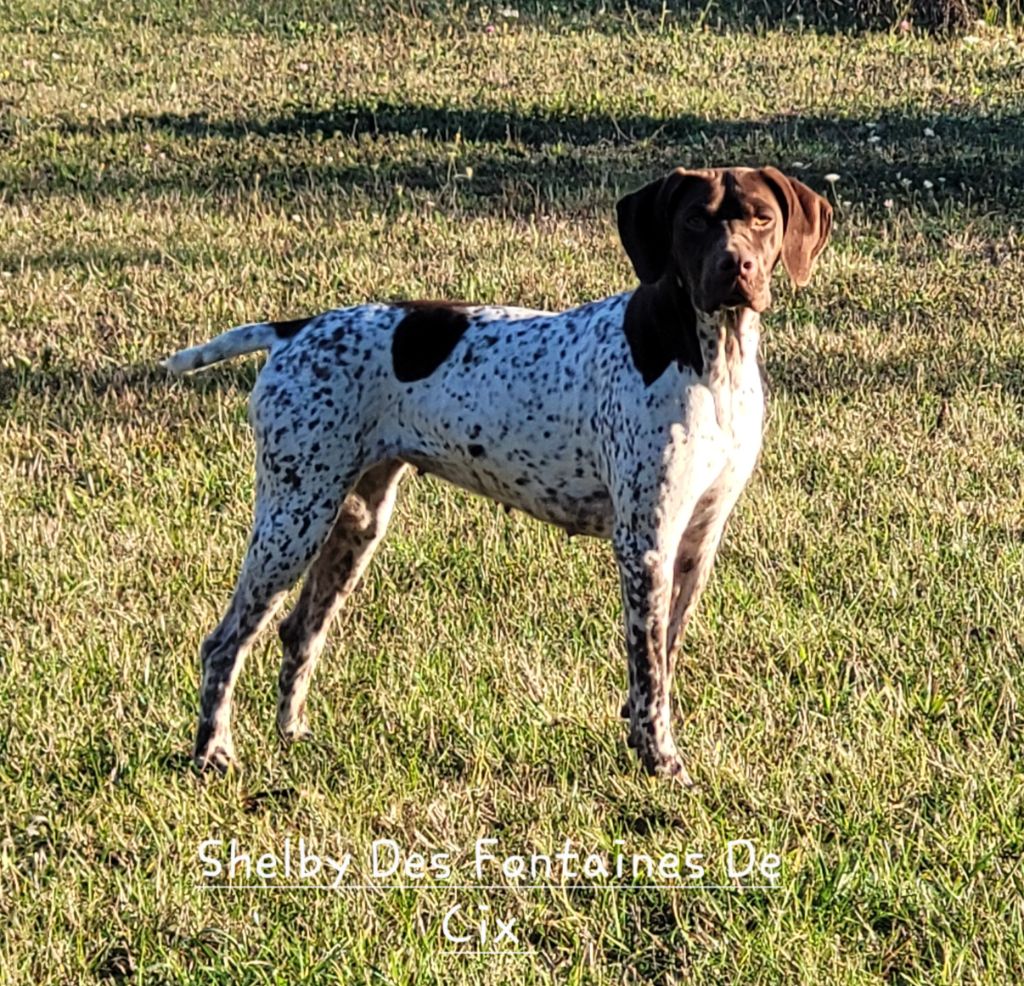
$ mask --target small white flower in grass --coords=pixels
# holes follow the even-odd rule
[[[923,186],[926,190],[930,190],[934,187],[932,182],[929,180],[923,180]]]
[[[925,138],[933,138],[937,135],[931,127],[927,127],[923,130]]]
[[[946,182],[946,178],[942,176],[939,176],[937,180],[940,184],[944,184]]]
[[[840,175],[834,172],[830,172],[825,175],[823,179],[833,185],[840,179]]]
[[[872,134],[866,139],[870,143],[875,144],[881,141],[881,137],[876,134]]]
[[[894,209],[894,200],[890,198],[886,198],[883,203],[884,207],[888,210]]]
[[[290,218],[292,222],[297,223],[302,222],[300,214],[292,214]]]
[[[519,17],[519,13],[518,9],[507,7],[500,10],[500,16],[507,19],[515,19]]]
[[[806,164],[803,162],[797,161],[792,163],[791,167],[794,169],[802,169],[806,167]]]
[[[852,200],[842,200],[841,204],[844,209],[848,209],[853,205]]]

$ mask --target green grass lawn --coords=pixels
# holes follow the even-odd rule
[[[911,35],[803,33],[792,23],[742,33],[667,13],[515,18],[473,7],[430,22],[399,11],[332,21],[307,2],[295,16],[243,5],[12,0],[0,19],[0,457],[0,983],[19,983],[546,983],[1008,984],[1024,980],[1024,659],[1024,38],[990,31],[942,42]],[[364,299],[442,297],[563,308],[631,286],[612,216],[616,197],[674,165],[775,163],[831,197],[836,230],[810,287],[797,295],[779,278],[763,341],[770,400],[764,457],[734,516],[676,676],[676,737],[699,786],[691,793],[640,775],[617,713],[626,687],[617,580],[607,545],[565,535],[424,478],[407,483],[387,542],[329,641],[310,700],[313,742],[285,752],[273,732],[277,635],[260,638],[238,689],[235,735],[244,770],[223,780],[199,780],[189,768],[201,639],[223,612],[247,536],[254,474],[244,403],[259,363],[253,358],[180,382],[154,370],[157,358],[244,320],[293,317]],[[783,858],[776,889],[665,890],[559,886],[486,890],[206,890],[197,851],[202,839],[235,839],[259,854],[301,837],[329,854],[391,838],[409,850],[449,853],[465,876],[477,838],[498,838],[500,854],[581,849],[720,854],[729,839],[748,838]],[[517,920],[523,954],[453,955],[440,921],[453,904]]]

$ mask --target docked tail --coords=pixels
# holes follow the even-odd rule
[[[176,375],[187,373],[237,356],[254,352],[270,350],[275,343],[282,340],[282,335],[273,323],[253,323],[233,328],[202,344],[181,350],[162,361],[160,365]]]

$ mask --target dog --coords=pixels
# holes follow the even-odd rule
[[[332,618],[355,587],[388,526],[401,476],[411,466],[577,534],[610,539],[620,574],[628,665],[628,742],[649,774],[692,784],[671,732],[670,691],[679,644],[709,576],[727,518],[755,467],[761,448],[764,404],[758,352],[761,313],[770,305],[770,277],[780,262],[797,286],[804,286],[831,233],[832,209],[824,197],[774,168],[676,169],[617,202],[619,236],[640,283],[635,289],[561,312],[439,302],[374,303],[333,310],[310,318],[245,325],[169,357],[164,365],[176,375],[253,351],[270,351],[250,397],[249,416],[256,443],[256,496],[251,537],[227,613],[201,646],[202,680],[194,759],[197,768],[226,770],[235,760],[230,721],[233,690],[250,644],[304,572],[307,578],[294,609],[280,625],[283,657],[279,678],[278,732],[289,743],[307,734],[306,702],[310,680]]]

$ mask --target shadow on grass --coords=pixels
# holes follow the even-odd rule
[[[142,391],[152,395],[162,395],[168,388],[184,386],[202,391],[215,390],[235,390],[246,394],[253,387],[257,374],[257,366],[250,361],[233,365],[225,365],[187,379],[184,383],[156,363],[140,363],[98,368],[63,364],[54,366],[23,364],[16,366],[0,366],[0,421],[12,417],[22,401],[42,398],[49,400],[73,396],[94,399]],[[56,424],[66,415],[67,422],[81,421],[81,408],[59,403],[54,406],[50,421]]]
[[[966,27],[987,8],[997,23],[1018,23],[1024,14],[1021,0],[1002,0],[996,5],[966,0],[788,0],[676,0],[668,4],[661,0],[520,0],[514,5],[516,23],[542,25],[555,30],[580,29],[618,35],[625,30],[659,30],[663,22],[700,25],[705,29],[738,32],[786,28],[832,33],[890,29],[908,17],[917,28],[940,30]],[[411,17],[441,22],[463,29],[481,30],[478,9],[458,0],[333,0],[328,5],[319,0],[236,0],[230,6],[230,16],[216,4],[170,5],[153,0],[65,0],[54,21],[46,17],[46,26],[89,28],[95,19],[104,27],[123,22],[193,30],[262,32],[304,38],[312,27],[331,25],[346,29],[385,31],[393,21]],[[42,24],[32,5],[23,10],[16,6],[12,14],[12,28],[41,30]],[[494,19],[499,22],[504,18],[499,8]]]
[[[946,360],[939,354],[906,355],[899,358],[873,360],[849,353],[824,357],[818,352],[808,350],[771,361],[766,369],[769,392],[803,399],[829,396],[863,401],[878,392],[920,391],[946,398],[966,389],[996,388],[1016,399],[1024,399],[1024,359],[1014,358],[998,361],[981,359]],[[0,368],[0,423],[14,415],[21,404],[40,398],[52,402],[46,413],[51,425],[73,427],[81,420],[81,404],[58,399],[87,396],[90,400],[141,390],[163,407],[168,388],[234,393],[243,401],[255,382],[259,364],[249,361],[219,366],[180,380],[153,363],[96,369],[63,365],[49,369],[27,366]],[[138,404],[132,406],[131,414],[141,413]]]
[[[950,198],[974,209],[1024,213],[1024,113],[982,117],[904,110],[886,113],[870,120],[781,114],[758,121],[711,121],[690,115],[660,118],[647,115],[557,114],[446,108],[426,105],[340,103],[325,110],[301,110],[269,117],[212,118],[203,113],[143,115],[132,114],[109,122],[62,120],[57,125],[65,136],[103,141],[111,135],[158,134],[182,146],[179,160],[164,162],[160,170],[112,165],[96,172],[89,157],[79,169],[46,167],[25,175],[22,192],[84,191],[100,195],[178,190],[211,192],[258,185],[264,193],[301,197],[307,190],[358,189],[387,201],[398,186],[438,193],[453,186],[452,174],[473,168],[473,179],[458,182],[458,206],[473,212],[530,211],[548,197],[630,187],[672,166],[773,163],[793,172],[821,190],[826,172],[840,174],[839,192],[874,210],[884,210],[884,199],[931,181],[927,199]],[[336,139],[338,164],[317,156],[323,139]],[[373,141],[384,142],[368,155]]]
[[[983,388],[996,388],[1015,398],[1024,398],[1024,358],[1010,358],[1002,361],[986,360],[983,353],[978,353],[978,358],[951,360],[947,352],[936,350],[871,361],[853,353],[831,354],[826,358],[816,351],[806,349],[766,363],[767,382],[771,392],[783,393],[793,397],[812,397],[823,394],[846,396],[905,390],[924,391],[943,397],[950,397],[959,391]]]

